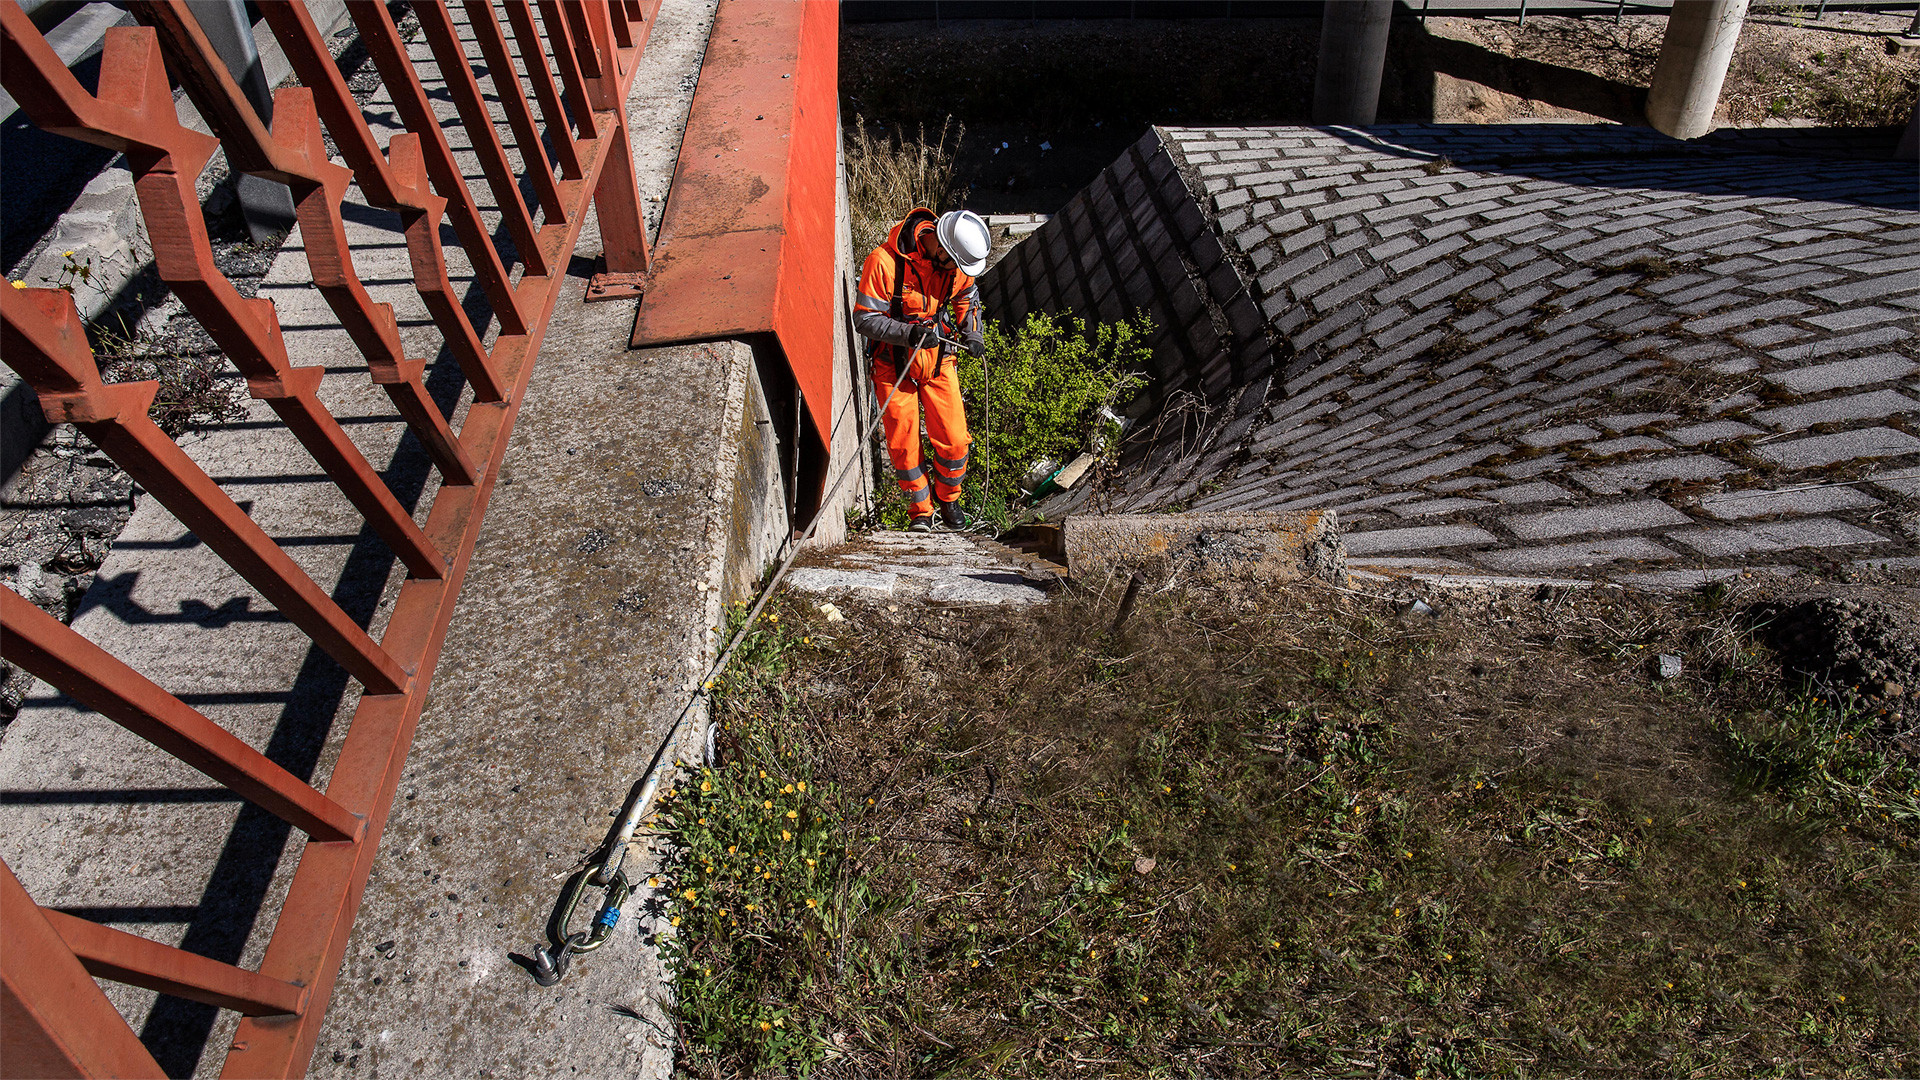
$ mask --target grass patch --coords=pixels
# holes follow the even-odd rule
[[[1913,764],[1888,742],[1885,719],[1830,694],[1781,684],[1769,657],[1736,626],[1722,595],[1695,603],[1575,594],[1441,601],[1442,618],[1412,617],[1369,599],[1303,589],[1286,594],[1182,593],[1145,597],[1121,637],[1104,634],[1118,596],[1072,591],[1033,612],[970,614],[858,609],[836,624],[799,605],[777,611],[719,703],[721,760],[668,804],[681,857],[659,888],[682,920],[674,948],[687,1075],[1247,1075],[1902,1074],[1920,1069],[1920,922]],[[1663,684],[1645,675],[1652,651],[1684,654],[1689,675]]]

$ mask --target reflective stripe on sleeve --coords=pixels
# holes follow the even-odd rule
[[[855,306],[857,310],[869,310],[877,312],[884,312],[888,310],[889,304],[887,300],[863,293],[859,293]]]

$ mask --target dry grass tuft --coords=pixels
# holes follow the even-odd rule
[[[953,188],[954,158],[965,136],[965,124],[956,124],[950,116],[941,126],[937,139],[930,142],[923,124],[911,140],[877,125],[871,130],[863,117],[855,116],[845,149],[854,256],[861,260],[884,240],[889,229],[916,206],[945,211],[957,202]]]
[[[735,840],[718,801],[676,811],[691,851],[741,852],[753,891],[703,893],[700,908],[826,901],[775,933],[681,929],[688,1075],[1539,1075],[1748,1073],[1759,1060],[1786,1074],[1900,1074],[1920,1067],[1920,991],[1911,962],[1920,931],[1914,763],[1890,753],[1871,709],[1785,686],[1722,590],[1677,600],[1565,590],[1433,598],[1438,618],[1334,591],[1169,593],[1145,598],[1120,637],[1107,633],[1119,590],[1073,591],[1034,611],[979,614],[850,607],[836,625],[789,600],[778,663],[730,676],[715,791],[741,784],[834,793],[817,811],[838,842],[788,888],[763,874],[755,815],[787,795],[753,798]],[[1683,654],[1687,675],[1662,683],[1647,675],[1652,653]],[[684,867],[702,881],[726,879],[725,856]]]

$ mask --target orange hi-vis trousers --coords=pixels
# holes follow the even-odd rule
[[[887,407],[882,420],[890,458],[913,517],[928,516],[935,511],[929,496],[928,468],[922,457],[918,420],[922,405],[925,409],[927,437],[933,448],[931,493],[944,503],[958,499],[967,469],[971,442],[959,386],[955,360],[949,359],[940,364],[938,377],[916,384],[913,377],[930,365],[918,361]],[[898,373],[892,362],[876,359],[872,369],[878,401],[886,403]],[[935,350],[922,350],[923,356]]]

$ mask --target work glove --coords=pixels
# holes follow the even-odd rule
[[[974,358],[980,358],[984,356],[984,342],[983,335],[977,331],[966,334],[962,342],[966,351]]]
[[[908,336],[908,345],[915,350],[930,348],[937,344],[938,338],[937,332],[932,325],[924,323],[913,323],[910,328]]]

